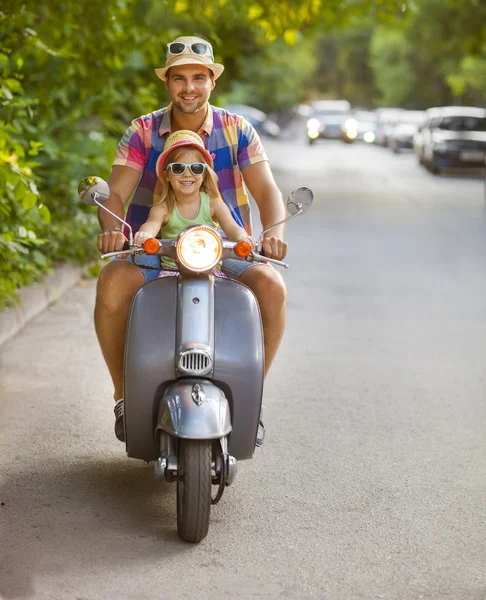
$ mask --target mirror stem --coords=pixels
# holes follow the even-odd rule
[[[275,224],[263,231],[260,234],[257,246],[257,251],[260,252],[262,247],[262,243],[264,236],[264,234],[276,227],[284,223],[301,214],[303,213],[302,208],[299,208],[299,211],[293,215],[290,215],[290,216]]]
[[[132,227],[125,221],[112,212],[99,202],[98,202],[97,198],[99,194],[95,193],[93,197],[94,202],[101,208],[107,212],[115,218],[129,229],[129,245],[132,246],[133,244],[133,234]]]

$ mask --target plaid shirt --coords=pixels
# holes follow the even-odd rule
[[[212,155],[222,197],[229,208],[236,222],[250,234],[252,233],[249,199],[244,184],[241,171],[248,166],[268,159],[259,137],[252,125],[239,116],[222,109],[209,105],[206,119],[198,133],[202,137],[205,147]],[[147,219],[156,194],[157,176],[155,170],[156,161],[163,150],[166,138],[170,134],[171,106],[163,108],[133,120],[120,142],[114,161],[114,165],[128,166],[137,170],[141,175],[138,185],[132,197],[126,218],[135,233]]]

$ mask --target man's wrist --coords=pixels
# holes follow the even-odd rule
[[[103,230],[103,234],[109,233],[110,232],[115,231],[123,233],[123,231],[122,229],[118,227],[116,227],[108,229],[104,231]]]

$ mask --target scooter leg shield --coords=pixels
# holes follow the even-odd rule
[[[157,430],[162,430],[176,437],[190,439],[217,439],[227,436],[231,431],[231,420],[228,402],[222,390],[208,380],[192,378],[178,380],[166,389],[161,400],[157,425]]]
[[[215,354],[213,380],[224,392],[230,405],[233,429],[229,438],[228,453],[239,461],[251,459],[254,452],[262,399],[264,368],[263,334],[259,306],[253,293],[246,285],[231,279],[217,278],[215,282]]]
[[[175,347],[176,329],[177,277],[170,277],[154,280],[142,286],[133,299],[128,326],[125,353],[125,373],[124,386],[126,441],[127,455],[132,458],[142,459],[147,461],[156,460],[161,453],[155,438],[154,432],[160,401],[165,389],[175,380]]]

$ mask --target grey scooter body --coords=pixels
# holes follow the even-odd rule
[[[261,406],[264,370],[263,335],[259,308],[255,296],[248,287],[232,279],[214,278],[207,275],[182,275],[154,280],[142,286],[133,299],[128,325],[125,350],[124,385],[126,448],[129,457],[152,461],[161,456],[157,431],[163,431],[177,438],[218,439],[228,435],[228,453],[238,460],[251,459],[254,451]],[[197,357],[192,372],[190,359],[185,372],[181,371],[181,357],[184,353],[185,358]],[[203,390],[195,400],[192,392],[195,388]],[[195,377],[194,370],[203,372]]]

